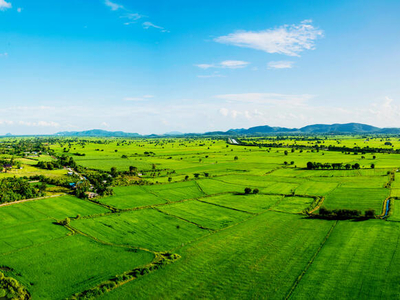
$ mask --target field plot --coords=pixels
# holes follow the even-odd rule
[[[268,209],[274,205],[278,202],[284,198],[281,196],[256,194],[258,195],[243,195],[227,194],[216,196],[202,199],[207,202],[223,206],[254,213],[259,213]]]
[[[8,253],[24,248],[31,247],[31,246],[50,241],[54,239],[62,237],[68,234],[70,232],[68,230],[61,226],[54,224],[54,221],[49,219],[50,220],[44,220],[21,224],[16,224],[12,226],[6,226],[0,228],[1,233],[0,238],[0,254]]]
[[[398,273],[400,266],[400,253],[399,244],[400,228],[398,223],[376,221],[363,222],[339,222],[324,246],[294,291],[292,299],[398,299],[400,295],[400,285]]]
[[[363,212],[368,209],[374,209],[378,215],[382,210],[384,200],[389,196],[390,190],[382,188],[378,189],[379,188],[343,188],[341,187],[336,189],[325,197],[324,206],[329,209],[355,209],[360,210]]]
[[[389,220],[394,221],[400,221],[400,200],[396,200],[392,199],[389,201],[391,201],[390,205],[391,207],[391,215],[389,216]]]
[[[67,217],[74,218],[78,215],[83,216],[98,214],[109,212],[109,210],[105,208],[87,201],[70,196],[60,196],[62,197],[57,197],[38,200],[19,204],[19,207],[25,206],[33,210],[41,212],[42,214],[55,219],[60,220]]]
[[[235,184],[228,183],[222,182],[218,180],[217,176],[216,179],[208,179],[198,180],[197,182],[201,189],[208,195],[212,195],[220,193],[229,192],[243,192],[243,187]]]
[[[161,185],[148,186],[144,187],[144,189],[170,202],[180,201],[180,200],[197,198],[205,195],[198,186],[195,181],[187,181],[189,182],[184,182],[171,184]]]
[[[214,229],[220,229],[234,224],[244,220],[250,217],[250,215],[246,213],[241,212],[196,201],[188,201],[186,202],[180,203],[159,207],[160,210],[179,217],[190,221],[200,225],[207,228]]]
[[[128,249],[120,247],[114,247],[103,245],[81,236],[71,236],[33,247],[7,255],[0,256],[1,264],[13,270],[10,275],[25,285],[31,292],[33,299],[62,299],[70,296],[76,292],[82,291],[99,283],[107,279],[113,275],[119,274],[150,262],[153,259],[154,255],[148,252],[141,251],[133,252]]]
[[[0,207],[0,228],[4,228],[10,226],[23,224],[48,219],[48,216],[38,211],[34,210],[26,205],[20,204],[16,204],[8,206]]]
[[[295,196],[291,197],[283,197],[283,199],[275,206],[273,208],[274,211],[279,211],[293,213],[300,213],[302,212],[310,206],[315,200],[314,198],[302,197]]]
[[[267,212],[238,225],[203,238],[181,249],[179,253],[182,257],[179,261],[155,273],[132,282],[105,295],[100,299],[169,299],[173,298],[182,299],[196,298],[201,299],[284,299],[288,293],[296,279],[305,267],[320,245],[333,223],[330,221],[312,220],[305,222],[300,216],[270,212]]]
[[[332,182],[321,182],[317,181],[307,180],[295,189],[295,194],[298,195],[304,195],[323,196],[329,193],[335,189],[339,184],[340,183]]]
[[[121,209],[125,209],[145,206],[157,204],[166,203],[166,200],[155,195],[149,192],[144,188],[140,186],[129,186],[125,187],[115,187],[113,196],[100,199],[101,202],[108,205]]]
[[[115,244],[146,248],[155,251],[161,251],[173,248],[197,238],[210,232],[195,225],[151,209],[140,210],[91,219],[83,219],[72,222],[71,225],[81,231],[103,241]]]

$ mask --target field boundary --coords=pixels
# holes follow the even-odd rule
[[[0,207],[8,206],[21,203],[33,201],[45,199],[52,198],[54,198],[64,196],[69,194],[63,193],[61,194],[53,195],[41,197],[35,198],[26,199],[10,202],[5,203],[1,204],[0,203]]]
[[[333,224],[329,230],[327,234],[321,243],[319,247],[310,260],[304,269],[298,277],[289,291],[289,292],[285,298],[285,300],[287,300],[290,298],[302,279],[320,252],[334,229],[338,223],[337,219]]]

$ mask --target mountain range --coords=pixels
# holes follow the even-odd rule
[[[291,134],[400,134],[400,128],[380,128],[365,124],[355,123],[347,123],[345,124],[320,124],[308,125],[304,127],[298,128],[273,127],[266,125],[253,127],[246,129],[231,129],[227,131],[219,131],[207,132],[203,134],[196,133],[192,133],[170,132],[163,135],[156,135],[154,134],[145,136],[137,133],[128,133],[120,131],[109,131],[97,129],[82,131],[69,131],[59,132],[54,135],[59,136],[82,137],[137,137],[144,136],[142,137],[179,136],[214,136],[221,135],[226,136],[249,135],[261,135],[280,134],[284,133]]]

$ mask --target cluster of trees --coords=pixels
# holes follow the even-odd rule
[[[327,163],[311,162],[307,162],[307,169],[309,170],[328,169],[339,170],[360,169],[360,164],[358,163],[352,164],[346,163],[348,164],[340,163]]]
[[[39,161],[36,166],[42,169],[52,170],[55,169],[60,169],[64,167],[68,167],[75,168],[77,167],[77,165],[73,158],[64,154],[53,161]]]
[[[31,299],[31,297],[29,293],[18,281],[13,278],[9,277],[6,277],[1,271],[0,273],[0,299],[13,299],[26,300]]]
[[[366,210],[364,215],[363,216],[360,210],[342,209],[337,209],[331,210],[324,207],[320,207],[318,216],[326,219],[330,219],[341,220],[358,218],[362,217],[367,218],[375,218],[375,210],[371,209]]]
[[[45,183],[36,185],[31,185],[27,180],[22,178],[11,177],[9,178],[4,178],[0,179],[0,203],[14,202],[20,200],[33,198],[40,197],[45,195],[46,185]]]
[[[250,187],[246,187],[244,191],[245,194],[251,194],[249,193],[257,194],[259,193],[259,189],[256,188],[252,190]]]

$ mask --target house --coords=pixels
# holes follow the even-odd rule
[[[91,199],[96,197],[99,196],[97,193],[91,192],[85,192],[85,196],[86,195],[88,199]]]

